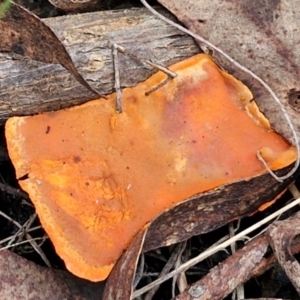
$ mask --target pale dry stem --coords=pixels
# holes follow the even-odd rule
[[[51,265],[48,259],[40,247],[41,245],[36,242],[36,239],[32,238],[30,234],[29,235],[30,227],[36,217],[36,214],[33,214],[27,221],[24,225],[21,225],[3,212],[1,211],[0,210],[0,215],[2,216],[11,222],[16,226],[19,228],[18,232],[12,236],[11,236],[9,240],[10,240],[9,244],[6,246],[12,247],[25,242],[29,242],[31,245],[40,256],[43,260],[47,266],[51,268]],[[24,236],[27,240],[23,242],[16,242],[15,244],[11,243],[18,237],[19,238],[20,236]],[[42,240],[46,239],[43,236],[42,238],[38,238],[38,240]],[[6,247],[2,247],[0,250],[4,249]]]

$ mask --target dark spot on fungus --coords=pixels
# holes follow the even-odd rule
[[[74,156],[73,159],[74,164],[75,163],[79,163],[81,160],[82,159],[78,156]]]
[[[47,126],[46,129],[45,133],[48,134],[50,131],[51,127],[49,126]]]

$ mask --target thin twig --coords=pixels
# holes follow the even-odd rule
[[[147,91],[145,93],[146,96],[150,96],[149,95],[165,85],[170,79],[171,79],[173,78],[168,75],[166,79],[164,81],[153,87]]]
[[[188,286],[185,272],[183,272],[179,274],[174,276],[173,278],[172,287],[172,298],[176,297],[175,296],[175,287],[177,281],[177,283],[178,289],[181,294],[187,287]],[[187,242],[185,241],[181,243],[181,246],[179,254],[174,266],[174,269],[176,269],[182,264],[183,260],[182,255],[186,248],[187,244]]]
[[[144,65],[147,64],[153,68],[155,68],[167,74],[167,78],[163,82],[152,88],[148,91],[145,92],[146,97],[147,96],[158,89],[163,86],[171,79],[177,77],[177,74],[174,72],[165,67],[147,60],[142,59],[140,58],[136,55],[127,50],[123,47],[115,43],[113,44],[112,45],[112,49],[114,68],[115,81],[116,101],[116,109],[117,113],[122,113],[123,109],[122,108],[122,102],[120,78],[120,70],[119,63],[118,52],[120,52],[129,56],[140,62]]]
[[[151,66],[153,68],[155,68],[163,72],[168,75],[172,78],[176,78],[178,75],[174,72],[167,68],[161,65],[154,63],[149,60],[145,59],[142,59],[135,54],[131,52],[123,47],[117,44],[114,44],[118,51],[129,56],[133,58],[139,62],[143,64],[147,64]]]
[[[238,284],[232,294],[232,300],[239,299],[244,299],[245,297],[244,289],[244,285],[242,284]],[[232,238],[235,234],[236,231],[234,227],[233,222],[230,222],[229,225],[229,236]],[[237,251],[236,250],[237,246],[235,240],[230,246],[232,255],[233,254]]]
[[[10,242],[9,240],[8,245],[12,245],[18,237],[18,241],[19,241],[24,238],[25,234],[25,228],[28,223],[31,219],[30,217],[23,225],[23,226],[19,228],[17,232],[12,236],[11,237]]]
[[[300,192],[294,183],[293,183],[288,187],[290,188],[288,188],[291,193],[292,194],[294,198],[300,198]]]
[[[118,46],[117,44],[113,44],[112,46],[113,52],[112,51],[113,57],[114,66],[115,84],[116,100],[116,109],[117,113],[122,113],[121,93],[120,80],[119,66],[118,51]]]
[[[31,236],[28,232],[26,233],[25,231],[25,235],[26,237],[29,241],[31,245],[41,257],[45,263],[50,269],[51,267],[51,265],[49,261],[46,256],[40,248],[40,247]],[[0,210],[0,215],[7,219],[17,226],[19,228],[23,230],[24,232],[24,226],[20,225],[18,222],[14,220],[3,212],[1,211]],[[31,216],[30,220],[32,218]]]
[[[236,61],[227,54],[207,40],[200,36],[192,32],[186,28],[176,23],[159,13],[148,4],[146,0],[141,0],[142,4],[151,12],[156,16],[162,20],[178,29],[183,32],[202,42],[215,51],[220,54],[235,66],[259,82],[269,93],[279,106],[291,130],[293,137],[295,146],[297,150],[297,158],[294,167],[285,175],[279,177],[271,170],[264,159],[258,150],[257,155],[258,158],[263,164],[268,171],[277,181],[281,182],[294,174],[298,168],[300,163],[300,150],[299,139],[296,132],[293,124],[285,108],[277,96],[268,84],[264,81],[258,76],[248,69]]]
[[[145,264],[145,254],[143,253],[141,253],[139,260],[139,261],[135,275],[133,286],[133,289],[135,289],[139,283],[140,281],[143,277],[144,270]]]
[[[159,275],[159,278],[162,278],[173,268],[176,261],[179,255],[181,255],[181,251],[182,247],[181,243],[175,246],[168,260],[163,269]],[[145,300],[151,300],[156,292],[158,290],[159,286],[154,286],[145,297]]]
[[[19,229],[18,231],[19,233],[8,237],[1,240],[0,241],[0,245],[4,244],[4,243],[8,242],[13,239],[17,238],[15,237],[18,236],[16,237],[23,235],[23,234]],[[30,232],[34,231],[38,229],[40,229],[43,227],[40,225],[38,226],[33,227],[29,229],[28,228],[28,232]]]
[[[32,238],[30,239],[21,241],[11,245],[7,245],[3,247],[0,248],[0,251],[4,250],[17,246],[22,245],[28,243],[35,242],[40,240],[44,241],[49,238],[47,236],[43,236],[43,237]]]

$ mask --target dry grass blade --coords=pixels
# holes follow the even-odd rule
[[[31,225],[36,216],[34,213],[22,226],[14,235],[10,237],[10,241],[9,241],[7,246],[12,247],[15,245],[13,244],[18,238],[18,241],[22,240],[25,236],[27,232],[28,234],[28,229]]]
[[[294,183],[293,183],[289,186],[289,190],[295,199],[300,198],[300,192]]]
[[[10,217],[1,211],[0,210],[0,215],[12,222],[15,225],[23,232],[24,232],[26,238],[31,245],[41,257],[45,263],[50,269],[51,267],[51,265],[49,261],[43,251],[41,250],[40,245],[37,244],[35,240],[36,239],[33,239],[24,226],[21,225]],[[34,218],[36,217],[35,213],[29,220],[28,223],[32,223]],[[26,222],[25,225],[26,226],[27,226]]]
[[[14,240],[18,237],[23,236],[23,233],[21,229],[19,229],[17,233],[13,235],[8,237],[1,240],[0,241],[0,245],[4,244],[5,243],[12,241],[10,240]],[[42,228],[41,226],[37,226],[33,227],[27,230],[28,233]],[[1,248],[0,247],[0,252],[3,248],[5,247]],[[13,244],[12,246],[14,246]]]
[[[163,269],[159,275],[159,278],[163,278],[174,266],[180,255],[181,257],[182,251],[184,249],[182,245],[185,245],[185,243],[181,243],[177,245],[176,245],[170,256],[169,260],[168,260]],[[145,297],[145,300],[151,300],[156,292],[158,290],[159,286],[155,286],[149,291]]]
[[[232,299],[244,299],[245,295],[244,290],[244,286],[243,284],[239,284],[233,292],[233,293]],[[229,233],[230,237],[233,237],[235,234],[235,230],[232,222],[228,225]],[[237,248],[236,242],[235,242],[230,245],[232,255],[233,254],[236,252]]]
[[[146,65],[150,65],[151,67],[161,71],[168,75],[167,79],[161,84],[153,88],[149,91],[146,92],[145,95],[148,95],[159,88],[164,85],[172,78],[178,77],[176,73],[158,64],[156,64],[148,60],[144,60],[138,57],[138,56],[127,50],[123,47],[119,45],[114,43],[112,46],[113,63],[114,67],[115,92],[116,94],[116,112],[118,113],[122,113],[121,91],[120,76],[120,69],[119,64],[118,52],[125,54],[136,60],[146,66]]]
[[[172,288],[172,297],[175,297],[175,287],[177,281],[178,288],[180,293],[184,291],[187,287],[188,286],[185,272],[183,272],[173,277]],[[175,271],[182,263],[182,256],[186,248],[187,242],[185,241],[180,244],[180,251],[174,266]]]
[[[17,246],[22,245],[28,243],[39,241],[43,242],[42,243],[49,237],[44,236],[42,237],[33,238],[26,240],[22,241],[14,243],[15,244],[5,246],[0,249],[0,251],[11,248]]]

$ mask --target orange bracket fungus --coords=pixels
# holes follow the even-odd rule
[[[41,222],[55,246],[57,252],[64,260],[68,269],[76,275],[94,281],[105,279],[118,259],[137,233],[157,216],[176,204],[202,192],[210,190],[224,184],[266,173],[266,169],[257,157],[258,150],[273,171],[291,165],[296,160],[296,149],[271,129],[268,121],[259,110],[249,89],[233,77],[220,69],[206,54],[200,54],[169,67],[179,75],[145,97],[146,92],[165,81],[168,75],[159,72],[133,88],[124,89],[122,93],[123,114],[115,114],[115,94],[110,95],[106,101],[96,100],[77,107],[30,117],[13,117],[6,122],[6,133],[8,149],[22,188],[28,192],[35,206]]]

